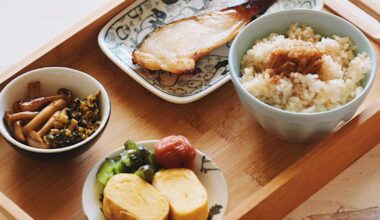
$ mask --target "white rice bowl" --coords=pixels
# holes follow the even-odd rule
[[[333,37],[322,37],[314,32],[312,28],[306,25],[300,26],[295,22],[288,30],[286,36],[274,33],[260,40],[256,41],[252,48],[248,50],[241,61],[242,85],[251,94],[262,101],[277,108],[294,112],[317,112],[326,111],[344,105],[349,102],[361,93],[363,89],[362,84],[363,80],[371,69],[371,61],[366,53],[355,54],[355,46],[351,40],[347,37],[331,36]],[[281,48],[289,50],[299,46],[311,46],[316,48],[323,53],[321,58],[322,62],[319,73],[306,73],[292,72],[288,75],[282,75],[276,80],[272,79],[273,75],[268,68],[268,64],[272,51]]]

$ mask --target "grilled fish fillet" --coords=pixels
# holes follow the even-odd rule
[[[195,68],[196,61],[210,53],[212,50],[225,44],[234,38],[241,29],[250,21],[252,17],[262,10],[256,7],[247,7],[247,4],[236,6],[219,11],[209,11],[201,14],[176,21],[154,30],[132,53],[132,59],[134,63],[150,70],[162,70],[176,74],[191,73]],[[256,3],[258,1],[252,0]]]

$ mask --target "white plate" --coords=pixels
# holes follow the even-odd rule
[[[193,15],[201,9],[208,0],[137,0],[107,23],[100,32],[98,36],[98,42],[102,50],[110,59],[130,76],[148,90],[167,101],[180,104],[193,102],[203,97],[218,88],[230,79],[228,67],[228,61],[229,43],[215,50],[209,55],[198,62],[195,74],[175,75],[161,71],[149,71],[132,64],[131,53],[142,40],[148,34],[157,27],[177,19]],[[281,10],[297,8],[306,8],[320,10],[323,6],[323,0],[279,0],[266,12],[268,13]]]
[[[217,167],[208,157],[201,152],[197,150],[194,167],[193,170],[206,189],[208,194],[208,203],[210,211],[209,212],[213,216],[208,220],[221,220],[226,210],[228,198],[228,192],[227,185],[222,172]],[[82,194],[82,205],[85,214],[89,220],[106,220],[100,208],[101,207],[101,203],[99,199],[102,191],[101,186],[96,180],[96,175],[99,168],[106,158],[103,159],[96,163],[96,164],[87,177],[85,182]],[[153,148],[153,145],[157,142],[155,139],[151,141],[147,141],[137,142],[137,145],[143,145],[147,147]],[[112,152],[108,157],[111,158],[117,156],[124,150],[124,146]]]

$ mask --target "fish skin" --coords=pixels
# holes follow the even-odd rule
[[[228,8],[230,8],[242,5],[247,8],[254,8],[257,10],[257,14],[260,14],[266,11],[273,3],[277,1],[278,0],[212,0],[208,2],[203,6],[202,11],[219,11]]]

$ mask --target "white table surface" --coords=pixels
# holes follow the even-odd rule
[[[0,73],[16,64],[32,53],[40,49],[43,45],[52,40],[84,18],[104,6],[111,0],[4,0],[0,0]],[[380,219],[380,175],[380,144],[355,163],[286,217],[287,220],[304,219],[309,219],[313,220],[326,219],[362,219],[366,216],[369,219]]]
[[[66,30],[69,29],[79,21],[83,19],[87,16],[96,11],[112,0],[0,0],[0,74],[22,60],[35,51],[40,49],[45,44],[61,34]]]
[[[380,143],[349,167],[334,179],[326,185],[287,216],[286,220],[296,220],[300,219],[311,220],[363,220],[380,220]],[[320,172],[324,172],[322,169]]]

